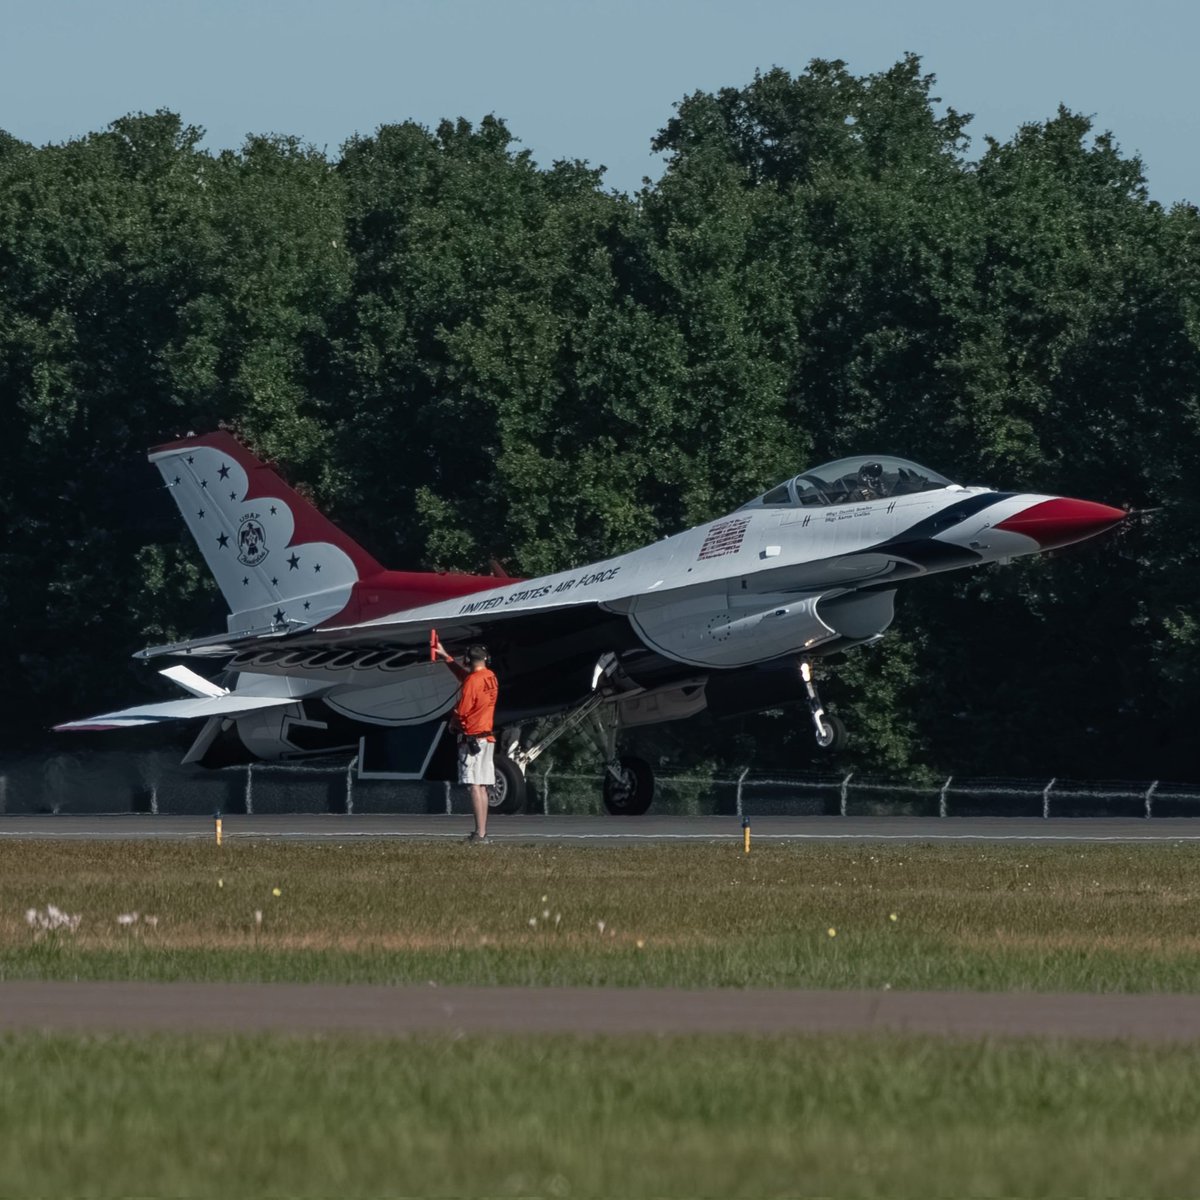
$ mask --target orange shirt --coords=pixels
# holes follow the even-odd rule
[[[455,674],[463,680],[460,697],[454,709],[460,730],[469,736],[490,735],[493,730],[494,714],[498,693],[498,681],[496,675],[488,668],[469,672],[455,664],[451,664]],[[489,736],[487,740],[494,743],[494,736]]]

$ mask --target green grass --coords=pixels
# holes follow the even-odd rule
[[[1199,1048],[1029,1042],[966,1043],[915,1039],[701,1038],[382,1040],[345,1038],[99,1037],[25,1035],[0,1039],[0,1190],[6,1195],[333,1195],[880,1196],[971,1195],[1182,1196],[1200,1191]]]
[[[0,845],[0,978],[260,980],[534,984],[945,988],[1121,991],[1200,991],[1200,856],[1190,846],[758,846],[746,857],[733,837],[728,845],[644,846],[629,849],[370,843],[313,845],[248,842],[228,844],[6,842]],[[34,936],[25,924],[24,911],[50,902],[83,917],[78,933]],[[118,927],[117,914],[133,911],[158,917],[157,926]]]

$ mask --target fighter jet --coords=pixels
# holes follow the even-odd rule
[[[161,671],[191,695],[58,725],[59,730],[102,730],[181,720],[204,722],[184,761],[208,766],[338,755],[356,758],[360,777],[450,778],[453,739],[445,735],[458,680],[430,651],[435,633],[450,651],[485,642],[501,681],[494,810],[507,813],[524,807],[526,769],[556,738],[579,725],[591,730],[604,763],[603,803],[613,814],[644,814],[653,799],[654,775],[646,761],[618,753],[617,738],[624,729],[690,717],[706,708],[718,718],[806,704],[818,746],[834,751],[845,742],[843,725],[823,707],[812,677],[814,659],[877,641],[891,624],[898,585],[919,577],[1042,553],[1096,536],[1127,517],[1121,509],[1090,501],[961,485],[912,462],[882,454],[847,458],[805,471],[725,515],[621,556],[536,579],[387,570],[228,432],[217,432],[161,445],[149,452],[228,605],[227,631],[216,635],[142,650],[137,658],[220,662],[214,678],[179,663]]]

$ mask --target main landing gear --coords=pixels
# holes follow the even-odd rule
[[[603,801],[608,813],[615,815],[644,815],[653,801],[655,783],[652,768],[644,759],[631,756],[624,756],[608,762],[603,785]]]
[[[498,748],[494,758],[495,783],[488,788],[489,813],[510,814],[522,811],[526,804],[527,788],[525,776],[520,766]]]
[[[655,782],[652,767],[640,757],[618,755],[616,749],[618,727],[616,707],[610,695],[598,686],[616,668],[615,656],[605,655],[597,665],[592,693],[581,705],[557,718],[548,728],[543,726],[535,742],[524,748],[519,743],[519,730],[506,735],[503,751],[495,758],[497,781],[492,790],[491,811],[505,813],[519,811],[525,804],[525,773],[531,763],[562,735],[582,725],[586,727],[602,757],[605,767],[603,782],[603,803],[608,812],[615,815],[643,815],[649,808],[654,798]]]
[[[838,717],[825,712],[813,679],[811,663],[805,659],[800,659],[800,670],[807,694],[807,700],[818,747],[829,752],[841,750],[847,743],[847,733],[844,725]]]

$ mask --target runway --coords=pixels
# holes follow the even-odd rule
[[[1177,1041],[1200,1039],[1200,999],[1186,995],[1075,994],[708,989],[524,988],[198,983],[0,982],[0,1031],[301,1033],[342,1032],[383,1035],[494,1033],[607,1035],[857,1033],[881,1032],[963,1037],[1030,1036]]]
[[[751,818],[752,843],[808,842],[1169,843],[1200,842],[1200,821],[1189,818],[1081,818],[969,817],[775,816]],[[481,852],[531,844],[627,845],[639,843],[712,842],[743,837],[739,817],[649,815],[633,818],[574,816],[512,816],[491,818],[488,829],[495,847],[480,847]],[[316,842],[355,839],[404,839],[434,841],[462,839],[470,828],[469,817],[437,815],[304,815],[224,816],[223,835],[226,840],[272,839]],[[103,840],[203,840],[215,837],[212,817],[123,815],[0,815],[0,839]]]

